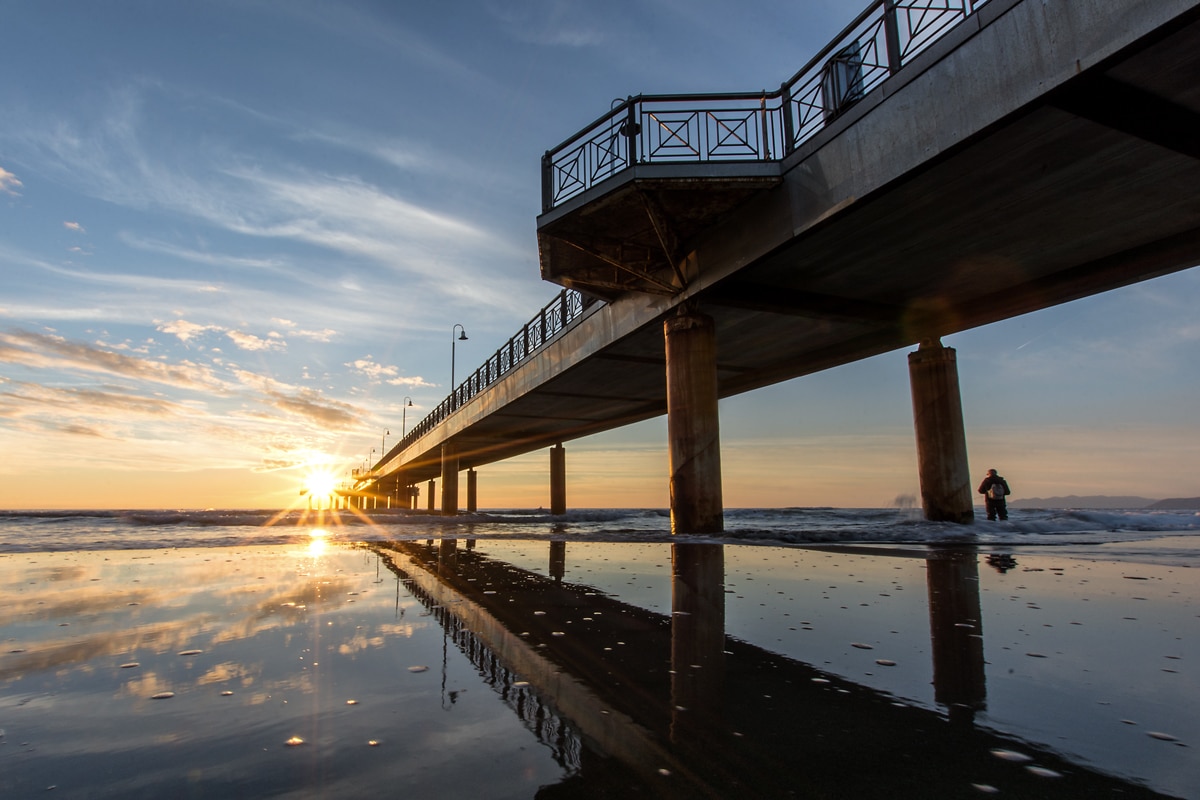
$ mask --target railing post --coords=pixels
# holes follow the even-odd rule
[[[789,155],[794,149],[794,142],[795,138],[794,123],[792,116],[792,99],[790,82],[783,82],[780,89],[783,135],[784,133],[783,156]]]
[[[760,99],[760,115],[761,133],[762,151],[760,158],[764,160],[771,160],[770,130],[768,124],[768,119],[766,107],[766,93],[764,91]]]
[[[547,307],[543,307],[539,315],[541,331],[541,340],[539,347],[544,347],[548,337],[547,334],[547,328],[546,315]]]
[[[640,131],[640,126],[637,121],[634,99],[631,95],[627,100],[627,118],[621,129],[621,133],[627,137],[627,152],[630,167],[639,162],[637,150],[637,138]]]
[[[889,73],[894,74],[900,70],[902,63],[897,12],[895,4],[896,0],[883,0],[885,37],[887,53]]]
[[[554,202],[553,179],[553,163],[550,151],[546,151],[541,159],[542,197],[542,208],[543,212],[549,212],[553,207]]]

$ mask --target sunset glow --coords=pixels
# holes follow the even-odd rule
[[[325,469],[316,468],[309,471],[305,477],[302,493],[316,500],[328,497],[333,493],[337,483],[337,477]]]
[[[540,155],[610,108],[611,99],[639,92],[756,91],[792,75],[867,6],[866,0],[772,4],[761,14],[724,0],[693,14],[663,14],[664,4],[630,4],[614,15],[602,5],[506,4],[354,4],[354,14],[329,4],[69,4],[5,4],[6,46],[0,50],[0,381],[0,509],[328,509],[341,484],[381,459],[448,397],[456,358],[460,380],[481,366],[563,287],[541,280],[536,229],[542,208]],[[1192,467],[1200,457],[1195,399],[1200,390],[1200,269],[1192,269],[942,338],[955,349],[973,480],[997,466],[1021,498],[1095,494],[1188,497],[1200,494]],[[730,507],[885,507],[897,496],[919,495],[907,359],[914,342],[873,358],[726,398],[719,404],[723,499]],[[670,503],[666,421],[661,417],[565,443],[570,508],[665,507]],[[486,509],[548,505],[547,453],[479,465],[478,506]],[[451,339],[456,323],[470,331],[470,340]]]

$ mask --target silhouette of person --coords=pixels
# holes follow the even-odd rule
[[[987,476],[978,488],[978,492],[985,495],[985,503],[988,520],[1007,520],[1006,496],[1012,493],[1005,479],[997,474],[997,469],[989,469]]]

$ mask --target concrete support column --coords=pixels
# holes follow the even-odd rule
[[[441,510],[443,515],[458,515],[458,482],[459,462],[456,448],[453,444],[447,443],[442,445],[441,451],[442,506]]]
[[[672,533],[714,533],[723,531],[723,509],[720,464],[715,325],[710,317],[696,313],[685,313],[667,319],[664,324],[666,363],[667,412],[670,462],[670,482]]]
[[[962,410],[955,349],[944,347],[936,338],[920,342],[919,350],[908,355],[922,501],[925,518],[932,521],[972,522],[974,518],[972,489],[968,465],[965,428]]]
[[[478,511],[477,496],[477,472],[471,467],[467,472],[467,509],[468,513],[474,513]]]
[[[560,442],[550,450],[550,514],[555,515],[562,515],[566,513],[566,472],[565,449]]]
[[[436,480],[430,479],[427,486],[427,510],[430,512],[434,511],[435,507]]]

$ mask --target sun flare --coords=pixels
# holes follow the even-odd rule
[[[333,493],[336,485],[337,479],[331,472],[319,469],[314,469],[307,474],[304,480],[304,489],[302,493],[317,498],[327,497]]]

